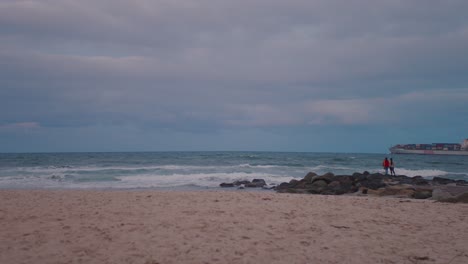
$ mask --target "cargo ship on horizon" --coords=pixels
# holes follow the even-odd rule
[[[468,156],[468,139],[465,139],[461,144],[453,143],[443,143],[421,144],[400,144],[393,146],[389,149],[392,154],[408,154],[431,155],[464,155]]]

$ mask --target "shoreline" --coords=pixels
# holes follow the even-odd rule
[[[279,193],[267,191],[162,191],[144,190],[0,190],[0,263],[7,263],[173,263],[409,263],[468,263],[468,204],[454,204],[423,200],[366,196],[360,197],[345,195],[334,196]]]

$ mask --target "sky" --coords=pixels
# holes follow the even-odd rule
[[[277,151],[387,153],[390,146],[401,143],[461,142],[468,134],[468,0],[289,0],[38,0],[0,0],[0,152],[151,151]]]

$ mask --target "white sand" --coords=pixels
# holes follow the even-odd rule
[[[453,204],[405,199],[364,197],[281,194],[270,192],[217,191],[195,192],[131,191],[61,191],[1,190],[0,195],[0,263],[222,263],[451,263],[468,263],[468,204]]]

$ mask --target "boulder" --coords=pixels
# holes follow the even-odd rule
[[[294,188],[302,189],[306,189],[309,184],[310,186],[310,183],[308,183],[303,179],[299,180],[295,185]]]
[[[368,194],[368,189],[364,187],[361,187],[358,189],[361,194]]]
[[[244,187],[264,187],[266,184],[265,180],[261,179],[253,179],[252,182],[251,182],[247,180],[236,181],[231,183],[222,183],[221,182],[220,187],[236,187],[234,186],[242,187],[241,190]]]
[[[252,183],[255,183],[260,184],[258,183],[265,185],[266,185],[266,183],[264,179],[254,179],[253,178]]]
[[[318,180],[314,181],[311,185],[312,186],[322,187],[326,187],[328,184],[326,180]]]
[[[456,197],[452,198],[450,198],[444,201],[444,202],[457,203],[468,203],[468,193],[464,193]]]
[[[352,186],[352,184],[344,182],[341,182],[337,180],[336,180],[327,185],[327,190],[329,194],[332,194],[339,195],[344,194],[350,192],[350,190]]]
[[[332,182],[335,178],[335,176],[334,174],[329,172],[330,173],[327,173],[321,176],[314,177],[311,181],[313,184],[316,181],[324,181],[328,184]]]
[[[413,196],[413,198],[418,199],[427,199],[432,197],[432,189],[415,189]]]
[[[266,185],[266,182],[262,179],[253,179],[252,182],[247,183],[246,182],[245,187],[255,188],[258,187],[262,187]]]
[[[429,183],[429,181],[425,179],[421,176],[415,176],[413,177],[412,178],[412,184],[419,185],[428,185]]]
[[[465,201],[467,196],[468,196],[468,186],[436,186],[433,190],[432,195],[432,199],[442,202],[461,202]]]
[[[304,178],[304,181],[308,183],[312,183],[313,178],[318,176],[317,174],[313,172],[309,172]]]
[[[285,182],[282,182],[284,183],[280,183],[278,186],[277,185],[275,189],[279,192],[280,192],[289,188],[290,188],[290,184]]]
[[[455,180],[439,177],[434,177],[432,180],[432,182],[436,184],[445,185],[451,183],[455,183]]]
[[[383,182],[383,178],[381,177],[372,177],[372,175],[369,175],[365,177],[367,178],[360,181],[359,182],[359,187],[365,187],[369,189],[377,190],[377,189],[385,187],[387,185]]]
[[[232,183],[237,186],[249,184],[251,182],[247,180],[243,180],[241,181],[236,181]]]
[[[358,187],[353,184],[353,177],[351,176],[337,176],[334,181],[329,184],[328,183],[327,190],[329,191],[333,194],[339,195],[347,193],[352,193],[357,191]]]
[[[317,180],[313,182],[307,190],[310,193],[319,194],[326,190],[328,185],[328,183],[324,180]]]
[[[299,181],[295,179],[292,179],[289,183],[289,188],[293,188],[297,186],[299,183]]]
[[[414,193],[415,192],[413,188],[406,186],[389,186],[387,187],[378,189],[373,193],[381,196],[388,196],[407,197],[412,197]]]

